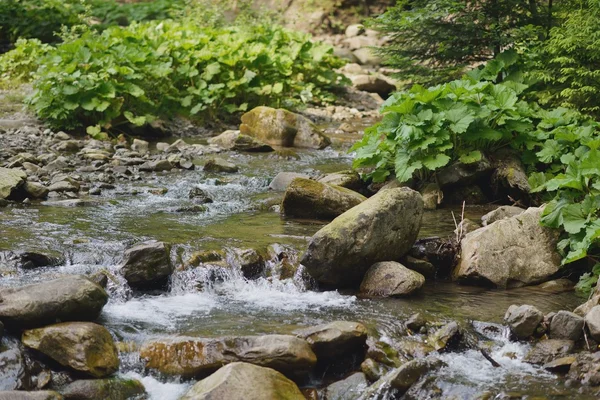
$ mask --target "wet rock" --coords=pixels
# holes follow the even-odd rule
[[[441,360],[435,359],[422,359],[411,361],[401,366],[389,376],[389,381],[390,385],[401,393],[405,393],[410,387],[421,379],[426,374],[443,366],[444,364]]]
[[[50,162],[42,168],[45,171],[49,173],[60,171],[63,171],[69,168],[68,159],[64,157],[61,156]]]
[[[24,186],[24,189],[28,197],[34,199],[42,199],[46,198],[49,192],[48,188],[41,184],[36,182],[27,181]]]
[[[399,354],[409,359],[414,359],[423,358],[427,356],[431,353],[435,351],[434,347],[428,344],[415,339],[413,338],[407,337],[399,340],[397,344]],[[457,344],[461,343],[460,342],[460,338],[457,338]]]
[[[196,187],[191,189],[188,193],[188,198],[193,200],[194,202],[195,203],[200,204],[204,204],[213,203],[213,200],[205,191],[198,187]]]
[[[9,203],[10,202],[4,199],[0,199],[0,208],[3,208],[8,206]]]
[[[425,282],[425,278],[417,272],[407,268],[398,262],[388,261],[374,264],[366,273],[360,286],[360,293],[367,296],[394,297],[409,295],[421,288]]]
[[[363,182],[359,174],[355,171],[350,170],[348,171],[344,171],[328,174],[318,179],[318,182],[342,187],[358,192],[364,189]]]
[[[515,305],[511,305],[505,313],[504,320],[509,326],[512,333],[519,339],[526,339],[534,334],[538,326],[544,318],[542,312],[530,305],[523,305],[519,306]]]
[[[331,323],[294,331],[295,335],[306,340],[310,345],[314,353],[316,354],[319,361],[335,359],[346,355],[364,351],[367,337],[367,328],[362,324],[357,322],[343,321],[336,321]]]
[[[89,276],[89,279],[100,286],[105,289],[108,283],[109,277],[109,272],[107,271],[100,271]]]
[[[58,393],[54,391],[0,391],[0,400],[63,400],[63,396]]]
[[[592,338],[598,342],[600,342],[600,306],[595,306],[585,315],[585,323],[589,331]]]
[[[137,167],[141,171],[156,172],[165,171],[170,171],[174,166],[167,160],[154,160],[145,162]]]
[[[553,360],[567,355],[573,351],[574,345],[573,340],[553,339],[543,340],[536,343],[533,348],[529,351],[524,360],[529,363],[543,365]]]
[[[542,283],[542,284],[534,286],[537,289],[551,293],[559,293],[566,292],[574,290],[575,285],[571,280],[564,278],[553,280],[546,282]]]
[[[481,217],[481,220],[484,227],[495,222],[499,220],[508,219],[516,216],[521,214],[527,210],[519,207],[511,206],[502,206],[488,213]]]
[[[344,213],[320,230],[311,238],[308,248],[301,261],[310,275],[318,282],[325,285],[341,286],[358,286],[367,271],[375,262],[398,259],[408,252],[415,241],[420,228],[423,211],[422,199],[419,193],[406,188],[382,190],[372,197]]]
[[[436,274],[436,267],[432,264],[430,262],[412,257],[413,256],[405,255],[401,260],[401,264],[412,270],[417,272],[422,275],[426,278],[434,278]]]
[[[568,372],[572,364],[576,362],[576,357],[572,356],[565,356],[567,357],[562,357],[549,362],[543,365],[543,368],[551,372],[558,373],[564,373]]]
[[[279,172],[275,177],[270,183],[268,188],[274,191],[281,192],[285,191],[293,180],[297,178],[302,178],[307,179],[311,178],[307,175],[293,172]]]
[[[235,249],[235,256],[238,266],[245,278],[250,279],[254,279],[263,274],[265,269],[265,259],[262,253],[254,249]]]
[[[13,197],[17,195],[17,191],[24,185],[27,177],[26,173],[19,169],[12,169],[0,167],[0,199],[13,199]]]
[[[558,237],[557,231],[550,228],[543,227],[539,224],[542,208],[530,208],[523,213],[508,219],[498,221],[468,234],[461,242],[461,255],[459,264],[454,271],[453,278],[462,282],[490,284],[503,288],[524,286],[542,282],[548,279],[559,270],[561,263],[561,257],[556,248]]]
[[[234,164],[222,159],[218,158],[213,158],[208,160],[205,164],[203,169],[205,172],[224,173],[234,173],[239,171],[239,167]]]
[[[8,391],[22,388],[23,384],[23,379],[26,375],[26,367],[24,358],[21,351],[21,347],[17,340],[8,337],[3,339],[0,348],[0,391]]]
[[[458,324],[454,321],[448,323],[433,333],[429,339],[429,343],[433,346],[435,350],[439,351],[446,350],[452,350],[458,348],[461,343],[463,336],[462,330]]]
[[[208,377],[195,384],[180,400],[206,400],[213,399],[242,400],[262,400],[271,399],[294,400],[305,400],[304,396],[295,383],[290,380],[280,373],[272,369],[258,366],[243,362],[235,362],[223,367]]]
[[[164,286],[169,277],[174,270],[170,257],[170,246],[162,242],[154,241],[150,241],[135,246],[126,250],[124,254],[124,259],[121,266],[121,272],[131,287],[143,289],[159,288]]]
[[[156,143],[156,150],[162,152],[166,152],[169,147],[169,144],[164,142],[160,142]]]
[[[205,376],[215,371],[224,364],[240,361],[274,369],[292,377],[306,376],[316,364],[318,358],[305,340],[289,335],[265,335],[215,339],[198,339],[163,341],[150,342],[143,345],[140,351],[140,356],[146,360],[146,367],[157,370],[165,375],[181,375],[185,377],[198,377]]]
[[[210,250],[206,250],[202,251],[193,252],[185,264],[195,267],[205,263],[216,263],[226,265],[225,259],[226,255],[224,251]]]
[[[209,143],[216,145],[224,149],[228,150],[252,152],[270,152],[274,150],[272,147],[258,140],[251,136],[241,134],[239,130],[228,130],[217,136],[208,140]]]
[[[430,183],[424,187],[421,192],[423,198],[424,204],[424,210],[434,210],[442,203],[443,197],[443,192],[440,188],[437,183]]]
[[[322,183],[313,180],[301,178],[296,178],[291,182],[286,191],[281,206],[282,213],[289,217],[322,219],[329,220],[334,218],[342,214],[353,207],[363,202],[366,198],[360,194],[349,189]]]
[[[576,380],[585,385],[596,386],[600,386],[600,352],[589,353],[585,352],[582,352],[576,355],[576,361],[572,363],[567,376],[570,379]]]
[[[390,367],[376,361],[370,358],[367,358],[361,363],[360,370],[364,373],[366,378],[370,381],[376,381],[386,374],[390,371]]]
[[[61,393],[66,400],[124,400],[145,398],[146,392],[142,383],[135,379],[119,378],[112,378],[108,379],[94,379],[78,380],[61,389]]]
[[[470,185],[491,172],[493,168],[489,161],[484,159],[479,162],[470,164],[465,164],[457,162],[443,168],[436,172],[436,181],[442,189],[449,186],[453,187]]]
[[[101,287],[80,275],[73,275],[45,282],[14,288],[6,288],[0,289],[0,319],[7,327],[24,328],[39,327],[59,321],[68,321],[77,320],[86,321],[96,319],[108,300],[108,295]]]
[[[411,315],[407,321],[406,320],[405,326],[409,329],[414,332],[418,332],[421,328],[425,326],[427,321],[426,320],[420,313],[416,313],[412,315]]]
[[[325,390],[325,398],[328,400],[359,400],[369,384],[364,373],[360,372],[351,375],[347,378],[329,385]]]
[[[353,37],[358,36],[364,33],[365,29],[364,25],[360,24],[353,24],[351,25],[350,25],[346,28],[345,33],[346,37]]]
[[[248,135],[270,145],[285,147],[301,147],[319,149],[325,148],[330,144],[330,140],[309,120],[302,116],[283,109],[277,109],[260,106],[242,115],[241,120],[240,130],[242,134]]]
[[[583,333],[584,319],[581,317],[571,312],[562,310],[555,314],[551,320],[549,337],[555,339],[568,339],[576,341],[581,337]]]
[[[352,84],[356,89],[364,91],[378,94],[384,98],[387,98],[392,92],[396,91],[396,85],[388,78],[382,75],[374,74],[362,74],[351,77]]]
[[[19,254],[20,263],[20,267],[25,269],[29,269],[48,266],[55,266],[59,265],[64,261],[64,257],[61,255],[52,255],[44,254],[36,252],[23,252]]]
[[[527,202],[529,192],[531,188],[528,181],[528,177],[522,162],[520,156],[517,152],[505,148],[500,150],[491,156],[495,169],[491,177],[491,186],[496,198],[513,201],[520,200]]]
[[[66,181],[59,181],[50,185],[47,190],[50,192],[62,193],[65,192],[75,192],[79,191],[80,186],[71,182],[64,180]]]
[[[138,139],[134,139],[132,145],[131,144],[131,149],[137,152],[141,155],[146,155],[149,151],[149,142],[142,140]]]
[[[457,228],[455,228],[454,232],[457,237],[463,238],[469,233],[481,228],[481,226],[477,223],[467,218],[466,218],[459,222],[459,223]]]
[[[444,276],[450,273],[451,269],[454,264],[458,247],[454,239],[446,239],[438,237],[431,237],[417,240],[410,250],[409,255],[414,258],[426,261],[430,263],[435,267],[436,275]]]
[[[22,341],[25,346],[37,350],[53,359],[62,365],[98,378],[110,375],[118,370],[119,362],[117,350],[111,335],[107,329],[100,325],[89,322],[66,322],[35,329],[23,331]]]

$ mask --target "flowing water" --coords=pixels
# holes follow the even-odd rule
[[[315,175],[349,168],[351,161],[343,146],[323,151],[298,151],[298,159],[287,160],[270,154],[231,154],[223,155],[240,166],[240,173],[231,175],[210,175],[199,170],[151,175],[138,184],[120,184],[78,207],[52,204],[16,206],[0,210],[0,250],[52,250],[66,255],[64,266],[3,274],[0,285],[9,286],[48,279],[58,274],[87,274],[106,269],[115,275],[108,286],[111,297],[101,316],[101,323],[108,327],[118,341],[126,343],[131,351],[122,351],[120,374],[141,379],[152,399],[161,400],[177,399],[192,383],[183,381],[163,379],[144,370],[135,350],[140,343],[152,338],[179,336],[216,337],[226,335],[289,333],[298,328],[341,319],[363,322],[375,335],[392,344],[406,337],[401,323],[414,312],[420,312],[434,320],[457,320],[472,324],[489,346],[491,354],[502,366],[494,369],[476,350],[440,355],[448,365],[430,378],[447,398],[468,399],[487,393],[513,392],[547,398],[590,398],[576,389],[565,386],[563,380],[522,361],[529,345],[509,341],[501,323],[504,312],[510,304],[530,303],[545,312],[574,308],[583,301],[573,293],[550,293],[526,288],[508,291],[499,291],[455,285],[448,282],[428,282],[419,295],[406,299],[359,299],[352,293],[308,291],[300,279],[261,278],[253,281],[246,280],[234,268],[221,272],[221,279],[215,281],[207,268],[179,270],[174,274],[169,291],[159,295],[134,295],[117,272],[123,250],[141,240],[154,239],[172,243],[172,259],[177,266],[196,250],[264,247],[275,242],[289,247],[293,257],[302,252],[310,236],[323,225],[319,222],[281,219],[276,207],[281,195],[268,191],[268,182],[280,171],[302,172]],[[425,213],[421,237],[452,234],[454,226],[451,209]],[[193,187],[201,187],[214,199],[205,213],[182,213],[175,210],[191,204],[186,193]],[[466,216],[477,218],[488,210],[484,208],[467,208]],[[164,195],[156,189],[168,189]]]

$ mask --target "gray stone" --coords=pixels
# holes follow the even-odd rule
[[[484,159],[478,162],[470,164],[465,164],[457,162],[443,168],[436,172],[436,180],[442,189],[449,186],[465,186],[473,184],[480,178],[490,172],[493,168],[487,159]]]
[[[408,268],[412,270],[417,272],[422,275],[426,278],[435,278],[436,274],[436,267],[431,263],[425,260],[420,259],[407,255],[402,258],[401,263]]]
[[[222,159],[218,158],[212,158],[207,161],[204,166],[203,170],[207,172],[226,173],[234,173],[239,171],[239,167],[234,164]]]
[[[432,334],[428,342],[431,344],[436,351],[451,350],[456,348],[459,346],[463,336],[463,332],[459,325],[455,321],[451,321],[442,327]]]
[[[422,199],[419,193],[406,188],[383,190],[341,215],[316,233],[311,239],[308,248],[301,261],[309,274],[321,284],[339,286],[358,286],[367,270],[376,262],[399,259],[408,252],[415,241],[420,228],[423,211]]]
[[[303,178],[307,179],[311,178],[308,175],[299,173],[291,172],[279,172],[275,177],[269,184],[269,189],[274,191],[281,192],[285,191],[289,185],[294,179],[299,178]]]
[[[421,192],[423,198],[424,204],[424,210],[435,210],[442,202],[444,196],[443,192],[440,188],[437,183],[430,183],[424,187]]]
[[[46,187],[40,183],[36,182],[27,181],[24,186],[24,189],[28,197],[34,199],[42,199],[46,198],[50,190]]]
[[[156,288],[164,285],[174,269],[170,259],[170,246],[162,242],[154,241],[139,244],[125,251],[121,271],[130,286],[141,289]]]
[[[54,391],[0,391],[0,400],[63,400],[63,396],[58,393]]]
[[[481,217],[481,220],[484,227],[495,222],[499,220],[508,219],[521,214],[527,210],[519,207],[511,206],[501,206],[496,209],[488,213]]]
[[[339,357],[346,355],[355,353],[364,349],[367,337],[367,328],[362,324],[357,322],[343,321],[336,321],[334,322],[299,330],[292,332],[297,336],[306,340],[310,345],[319,360],[334,360]]]
[[[106,379],[90,379],[78,380],[61,389],[61,393],[66,400],[124,400],[145,398],[146,391],[142,383],[135,379],[117,378],[110,378]]]
[[[145,162],[138,167],[140,171],[158,172],[163,171],[170,171],[173,167],[173,165],[167,160],[153,160],[155,161],[151,161]]]
[[[134,138],[132,145],[131,144],[131,149],[138,152],[139,154],[144,155],[148,153],[149,151],[149,142],[142,140],[136,138],[135,140]]]
[[[70,321],[75,320],[86,321],[96,319],[108,300],[108,295],[101,287],[81,275],[72,275],[53,280],[15,288],[6,288],[0,289],[0,320],[9,327],[24,328],[38,327],[51,324],[57,321]]]
[[[538,326],[543,321],[543,313],[536,308],[530,305],[523,305],[519,306],[515,305],[511,305],[506,312],[504,318],[505,322],[509,325],[512,333],[519,339],[526,339],[534,334]]]
[[[364,25],[360,24],[354,24],[347,26],[347,27],[345,31],[345,36],[349,38],[361,35],[365,32],[365,28]]]
[[[592,307],[585,317],[585,323],[589,331],[592,338],[598,342],[600,342],[600,305]]]
[[[573,351],[574,346],[574,342],[570,340],[554,339],[547,340],[538,341],[533,348],[529,351],[524,360],[529,363],[541,365],[545,364],[553,360],[567,355]]]
[[[269,399],[288,400],[306,400],[296,384],[277,371],[243,362],[235,362],[221,368],[216,372],[195,384],[180,400],[265,400]]]
[[[539,222],[542,212],[542,208],[530,208],[523,213],[508,219],[500,220],[466,235],[461,242],[461,254],[459,263],[453,273],[453,279],[469,283],[491,284],[503,288],[530,285],[546,281],[560,269],[561,257],[557,250],[558,231],[550,228],[542,227]]]
[[[12,169],[0,167],[0,199],[11,199],[15,195],[17,190],[21,188],[25,183],[27,176],[25,172],[19,169]]]
[[[296,178],[289,185],[284,195],[281,205],[281,212],[288,217],[307,218],[330,220],[340,215],[366,200],[366,197],[352,190],[303,178]]]
[[[360,286],[360,293],[366,296],[395,297],[409,295],[421,288],[425,282],[425,278],[419,273],[408,268],[397,262],[387,261],[374,264],[366,273]]]
[[[359,372],[351,375],[345,379],[329,385],[325,390],[327,400],[359,400],[369,384],[364,373]]]
[[[584,319],[576,314],[568,311],[561,310],[553,316],[550,326],[550,338],[557,339],[568,339],[576,341],[581,337],[583,333]]]
[[[356,171],[349,170],[347,171],[342,171],[334,173],[328,174],[318,179],[318,182],[339,186],[358,192],[362,190],[364,186],[363,182],[360,176]]]
[[[353,51],[354,56],[358,59],[359,64],[363,65],[367,65],[376,66],[381,64],[381,58],[373,53],[373,50],[367,47],[363,47]]]
[[[558,373],[564,373],[568,372],[572,364],[576,362],[576,357],[572,356],[565,356],[567,357],[562,357],[549,362],[543,365],[543,368],[551,372]]]
[[[351,77],[352,84],[356,89],[372,93],[376,93],[385,98],[389,96],[393,92],[396,90],[396,85],[387,77],[378,75],[374,75],[363,74]]]
[[[416,313],[412,315],[411,315],[405,324],[407,328],[413,331],[414,332],[418,332],[421,328],[425,326],[427,321],[425,319],[420,313]]]

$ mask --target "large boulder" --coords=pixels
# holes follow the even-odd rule
[[[583,335],[584,319],[578,315],[568,311],[562,310],[555,314],[551,319],[549,337],[556,339],[568,339],[576,341]]]
[[[424,276],[417,272],[407,268],[398,262],[390,261],[375,263],[366,273],[360,287],[361,294],[368,296],[395,297],[409,295],[421,288],[425,282]]]
[[[165,243],[156,241],[152,241],[139,244],[125,251],[121,269],[122,274],[131,287],[144,289],[164,286],[174,269],[170,259],[170,247]]]
[[[290,335],[266,335],[262,336],[252,336],[217,339],[199,339],[159,341],[150,342],[143,345],[140,351],[141,357],[146,360],[146,367],[157,370],[165,375],[180,375],[186,377],[200,377],[205,376],[217,370],[222,365],[238,361],[246,362],[275,369],[289,376],[305,376],[315,366],[317,358],[307,341]]]
[[[508,219],[521,214],[526,210],[520,207],[510,206],[501,206],[496,209],[482,216],[481,219],[483,226],[486,226],[495,222],[499,220]]]
[[[280,192],[284,192],[288,187],[293,180],[297,178],[303,178],[307,179],[311,178],[308,175],[299,173],[291,172],[280,172],[272,180],[269,185],[269,189],[275,191]]]
[[[543,320],[543,313],[533,306],[529,305],[523,305],[519,306],[515,305],[511,305],[507,310],[504,317],[505,322],[509,325],[511,332],[519,339],[526,339],[534,334],[538,326]]]
[[[420,228],[423,214],[423,203],[420,193],[406,188],[396,188],[381,191],[372,197],[344,213],[320,230],[311,238],[308,248],[301,261],[310,275],[319,283],[339,287],[359,285],[368,269],[375,263],[380,261],[397,260],[409,251],[416,239]]]
[[[359,192],[364,189],[365,185],[359,174],[355,171],[351,170],[347,170],[328,174],[323,176],[318,179],[318,182],[339,186]]]
[[[503,288],[536,284],[547,280],[559,270],[561,263],[561,257],[557,250],[558,231],[540,226],[541,208],[530,208],[523,213],[508,219],[500,220],[468,234],[464,238],[461,242],[461,250],[460,261],[453,273],[453,278],[462,282],[490,284]]]
[[[240,133],[251,136],[269,145],[285,147],[296,147],[322,149],[326,147],[330,144],[330,140],[309,120],[302,116],[283,109],[276,109],[268,107],[259,106],[241,116]]]
[[[143,398],[146,393],[144,386],[140,381],[134,379],[118,378],[110,378],[108,379],[86,379],[73,382],[61,389],[61,393],[66,400],[125,400]]]
[[[282,374],[272,369],[241,362],[235,362],[221,368],[216,372],[194,385],[180,400],[215,400],[219,399],[236,400],[264,400],[268,399],[289,400],[305,400],[304,396],[295,383],[287,378]]]
[[[16,288],[8,288],[0,289],[0,319],[7,327],[20,328],[29,328],[42,326],[59,321],[70,321],[75,320],[86,321],[96,319],[108,300],[108,296],[102,287],[80,275],[72,275],[49,281]]]
[[[105,377],[117,371],[119,366],[119,360],[116,346],[109,331],[101,325],[89,322],[65,322],[40,328],[24,331],[22,335],[22,341],[25,346],[37,350],[53,359],[62,365],[98,378]]]
[[[0,167],[0,199],[12,199],[16,193],[25,183],[27,176],[25,172],[19,169],[15,169]]]
[[[237,130],[227,130],[221,134],[208,140],[209,143],[216,145],[224,149],[230,150],[252,152],[268,152],[273,151],[272,147],[250,136],[242,134]]]
[[[366,200],[366,197],[349,189],[315,181],[310,179],[300,178],[295,178],[288,187],[284,195],[281,205],[281,212],[289,217],[310,218],[329,220],[334,218]]]
[[[357,322],[343,321],[334,321],[334,322],[298,330],[293,333],[306,340],[311,346],[319,361],[327,359],[330,360],[364,350],[367,337],[367,328],[362,324]]]

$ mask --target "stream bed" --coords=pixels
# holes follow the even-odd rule
[[[501,326],[505,311],[512,304],[532,304],[544,312],[572,309],[585,300],[572,292],[550,293],[532,287],[506,291],[464,286],[442,281],[428,282],[417,296],[399,299],[360,299],[350,292],[321,292],[308,290],[298,279],[261,278],[249,281],[233,269],[214,282],[203,267],[179,269],[173,275],[168,292],[160,294],[134,294],[119,275],[118,269],[124,250],[137,242],[153,239],[170,243],[172,261],[179,267],[194,251],[264,247],[275,242],[288,247],[295,258],[305,249],[308,238],[323,226],[322,222],[283,219],[276,208],[282,195],[268,190],[269,181],[280,171],[302,172],[313,176],[350,168],[351,160],[345,144],[338,142],[334,148],[320,151],[297,150],[297,158],[263,154],[225,153],[221,155],[240,167],[240,174],[210,174],[197,170],[148,174],[138,183],[117,183],[115,188],[87,198],[79,206],[49,201],[41,204],[17,205],[0,210],[0,251],[57,251],[66,257],[65,265],[5,274],[0,278],[0,286],[17,286],[50,278],[59,274],[90,274],[103,270],[110,271],[115,278],[108,282],[109,300],[99,320],[122,344],[120,374],[142,380],[152,400],[175,400],[187,390],[193,382],[163,378],[144,370],[136,349],[147,339],[181,336],[211,337],[287,333],[299,328],[338,320],[361,321],[372,333],[391,345],[405,336],[402,322],[416,311],[436,321],[458,320],[468,323],[489,342],[490,354],[501,366],[495,369],[477,350],[439,355],[448,364],[431,377],[442,394],[440,398],[514,398],[496,396],[502,393],[542,399],[595,398],[581,389],[566,386],[563,379],[522,361],[530,346],[526,343],[509,341],[506,329]],[[452,235],[455,227],[451,211],[460,215],[460,210],[444,209],[425,213],[420,237]],[[214,201],[201,213],[176,211],[192,204],[187,192],[194,187],[202,188]],[[485,207],[467,207],[466,216],[475,219],[490,210]],[[317,385],[320,377],[312,378]]]

